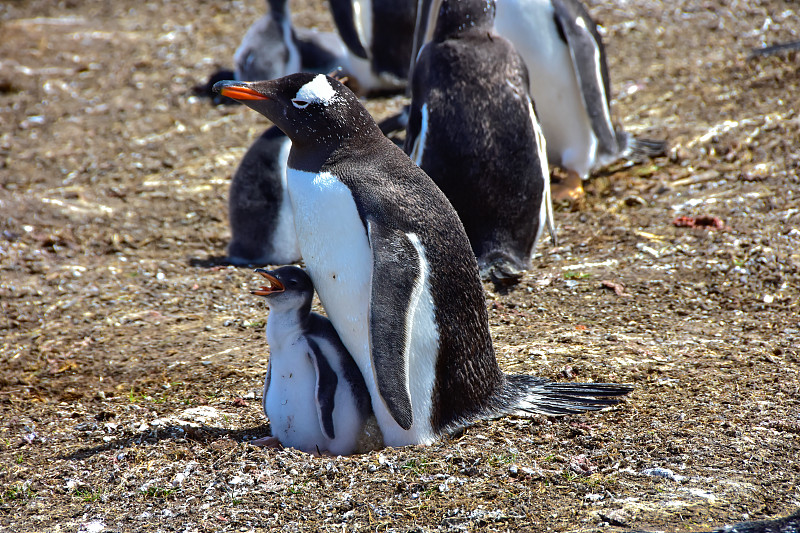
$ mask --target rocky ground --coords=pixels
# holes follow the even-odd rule
[[[787,515],[800,507],[800,113],[800,55],[796,52],[749,58],[751,48],[798,39],[797,1],[724,0],[588,2],[606,37],[618,120],[633,133],[670,140],[669,155],[646,163],[616,165],[592,180],[583,203],[558,207],[559,247],[546,240],[522,284],[503,295],[486,286],[492,331],[500,363],[506,371],[532,373],[560,381],[614,381],[637,385],[629,400],[610,411],[560,419],[504,419],[479,424],[433,446],[390,449],[355,457],[334,458],[255,448],[247,441],[269,431],[259,403],[268,354],[263,331],[268,309],[247,290],[260,282],[249,269],[209,268],[207,258],[222,255],[228,239],[226,196],[230,178],[248,145],[268,124],[242,106],[213,107],[190,90],[219,66],[227,65],[244,29],[263,10],[263,2],[76,1],[13,1],[0,4],[0,520],[7,531],[318,531],[620,531],[635,528],[696,532],[739,520]],[[330,28],[330,17],[319,1],[291,0],[296,25]],[[403,103],[398,97],[367,102],[376,117],[386,117]],[[713,226],[681,227],[672,222],[688,216]]]

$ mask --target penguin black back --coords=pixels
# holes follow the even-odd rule
[[[543,139],[529,98],[527,68],[509,41],[492,33],[495,5],[493,0],[442,1],[438,15],[433,40],[422,49],[412,77],[412,101],[405,149],[442,189],[460,216],[483,274],[503,283],[516,280],[527,267],[534,246],[549,212],[549,177]]]

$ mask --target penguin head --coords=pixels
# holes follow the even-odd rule
[[[266,297],[268,304],[272,310],[286,311],[300,309],[310,309],[314,290],[312,281],[308,275],[303,269],[293,266],[286,266],[275,270],[256,269],[255,271],[267,280],[268,284],[256,289],[251,290],[252,294]]]
[[[337,147],[342,140],[372,128],[378,129],[374,121],[353,92],[336,79],[322,74],[298,73],[272,80],[252,82],[222,81],[213,86],[215,92],[241,102],[267,117],[291,139],[293,147]]]
[[[474,27],[489,29],[493,28],[496,8],[495,0],[440,0],[440,4],[434,21],[428,21],[435,23],[435,30],[433,36],[434,40],[442,40]]]

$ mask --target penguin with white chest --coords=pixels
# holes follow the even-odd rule
[[[604,45],[595,23],[580,0],[497,0],[495,31],[513,43],[525,62],[530,76],[530,89],[547,143],[548,162],[566,169],[569,175],[564,186],[559,188],[559,196],[576,198],[582,194],[582,183],[592,171],[632,154],[653,155],[664,153],[665,142],[636,138],[616,127],[612,121],[610,82]],[[415,36],[415,50],[420,50],[423,42],[431,37],[441,0],[419,0],[420,20]]]
[[[270,422],[273,438],[278,440],[283,446],[292,447],[308,453],[329,453],[333,455],[346,455],[370,450],[381,446],[380,434],[369,419],[374,419],[366,385],[360,371],[342,343],[329,320],[311,311],[314,288],[309,276],[299,267],[289,266],[272,271],[256,269],[269,283],[251,293],[266,297],[270,310],[266,330],[270,351],[269,365],[263,392],[263,409]],[[255,444],[268,445],[275,444],[269,439]]]
[[[555,241],[548,165],[544,138],[529,95],[527,68],[511,43],[493,32],[495,0],[444,0],[441,5],[433,38],[420,52],[411,79],[412,95],[405,150],[434,181],[453,204],[465,228],[483,276],[501,284],[516,282],[528,267],[536,242],[546,224]]]
[[[530,376],[504,375],[497,364],[489,332],[488,317],[476,260],[457,214],[438,187],[402,150],[385,137],[356,96],[339,81],[322,75],[297,74],[274,80],[250,83],[218,82],[215,91],[240,101],[269,118],[293,140],[289,160],[288,183],[301,253],[328,316],[365,378],[377,420],[387,446],[432,443],[438,436],[482,418],[528,413],[563,414],[599,409],[616,403],[632,388],[613,384],[561,384]]]
[[[400,91],[406,86],[413,43],[414,31],[416,20],[416,0],[329,0],[331,13],[340,36],[347,48],[346,57],[342,65],[346,74],[355,79],[360,90],[364,93],[379,91]]]
[[[273,126],[267,130],[251,145],[236,170],[229,190],[228,213],[232,236],[228,249],[227,262],[238,266],[294,263],[301,259],[295,231],[294,218],[286,184],[287,163],[291,142],[279,128]]]

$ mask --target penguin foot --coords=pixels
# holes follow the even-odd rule
[[[554,202],[559,202],[566,201],[573,202],[585,197],[585,192],[583,186],[583,180],[577,172],[569,170],[567,174],[566,178],[551,182],[551,197]]]
[[[283,447],[277,437],[272,436],[268,437],[265,437],[253,440],[249,442],[251,445],[264,448],[278,449],[282,449]]]
[[[486,262],[486,266],[482,270],[482,278],[492,281],[497,289],[505,289],[519,283],[525,271],[519,268],[511,261],[506,257],[495,257]]]

